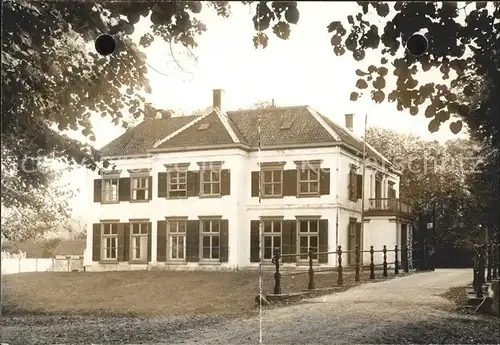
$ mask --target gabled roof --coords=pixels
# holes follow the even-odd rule
[[[325,116],[318,113],[307,106],[292,106],[290,107],[273,107],[261,109],[250,109],[222,112],[217,108],[211,109],[201,116],[174,117],[165,119],[147,119],[101,149],[102,154],[108,157],[119,157],[145,154],[156,151],[182,151],[187,148],[223,148],[233,145],[248,150],[255,150],[259,144],[258,124],[260,119],[260,147],[265,148],[278,147],[282,149],[287,147],[308,146],[317,144],[321,146],[344,144],[359,152],[363,151],[363,140]],[[391,163],[367,143],[367,154]]]
[[[53,252],[54,255],[83,255],[86,245],[86,241],[84,240],[62,240]]]

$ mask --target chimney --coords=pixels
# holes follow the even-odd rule
[[[353,130],[353,114],[345,114],[345,126],[348,130],[352,132]]]
[[[156,119],[167,119],[171,118],[174,112],[171,110],[156,110]]]
[[[152,106],[152,103],[151,103],[147,102],[149,103],[144,103],[144,117],[147,118],[154,119],[156,115],[155,110]]]
[[[219,108],[222,112],[222,96],[224,91],[221,89],[214,89],[213,92],[213,105],[212,103],[213,108]]]

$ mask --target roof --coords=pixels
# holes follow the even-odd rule
[[[64,240],[59,243],[59,244],[55,249],[53,252],[54,255],[83,255],[84,251],[86,247],[86,241],[84,240]]]
[[[26,254],[26,258],[48,258],[52,257],[52,253],[50,249],[44,243],[32,240],[27,240],[22,242],[6,242],[2,241],[2,249],[12,254],[16,254],[20,251]]]
[[[340,142],[360,152],[363,152],[363,140],[325,116],[318,113],[306,105],[302,106],[274,107],[259,109],[250,109],[222,112],[218,108],[208,110],[205,114],[198,116],[173,117],[164,119],[147,119],[108,144],[100,150],[105,157],[120,157],[136,155],[145,155],[152,151],[181,151],[187,148],[209,148],[226,147],[231,144],[249,150],[255,150],[259,144],[259,133],[258,128],[260,119],[260,147],[270,148],[274,146],[282,148],[318,144],[322,146],[336,145]],[[367,153],[388,163],[389,161],[368,144]]]

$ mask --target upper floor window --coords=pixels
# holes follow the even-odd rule
[[[188,196],[187,195],[187,171],[168,171],[168,186],[167,190],[169,198],[184,197]]]
[[[388,183],[388,198],[396,198],[396,191],[394,187],[394,182],[390,181]]]
[[[134,177],[134,175],[131,179],[132,196],[132,200],[137,201],[139,201],[148,200],[149,196],[148,193],[149,187],[148,185],[149,181],[149,177],[147,176],[140,176]]]
[[[221,166],[217,164],[212,164],[209,163],[200,165],[200,196],[221,196]]]
[[[271,163],[267,164],[265,162],[262,166],[261,177],[261,181],[262,195],[266,197],[279,197],[283,195],[283,164],[275,164]]]
[[[102,192],[102,201],[106,203],[114,203],[119,201],[119,178],[117,177],[103,177]]]
[[[102,255],[101,257],[105,260],[118,260],[118,223],[102,223],[101,227],[102,231],[102,237],[101,241],[102,245]]]
[[[298,178],[298,188],[299,186],[298,195],[319,195],[319,169],[312,167],[302,166],[304,167],[299,167]]]

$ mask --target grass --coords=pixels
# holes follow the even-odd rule
[[[249,316],[257,314],[255,299],[259,292],[259,273],[254,271],[213,272],[201,271],[189,272],[169,271],[127,271],[123,272],[74,272],[68,273],[54,272],[24,273],[2,276],[2,314],[93,314],[116,315],[159,316],[165,317],[199,315]],[[284,272],[282,278],[282,292],[298,292],[307,288],[308,274],[292,274]],[[337,272],[319,273],[315,275],[316,288],[337,286]],[[274,283],[273,273],[266,271],[263,275],[263,292],[272,294]],[[348,287],[353,285],[355,272],[347,271],[344,275],[344,285]],[[362,280],[368,280],[369,272],[362,272]],[[377,278],[381,277],[381,272],[376,272]]]

